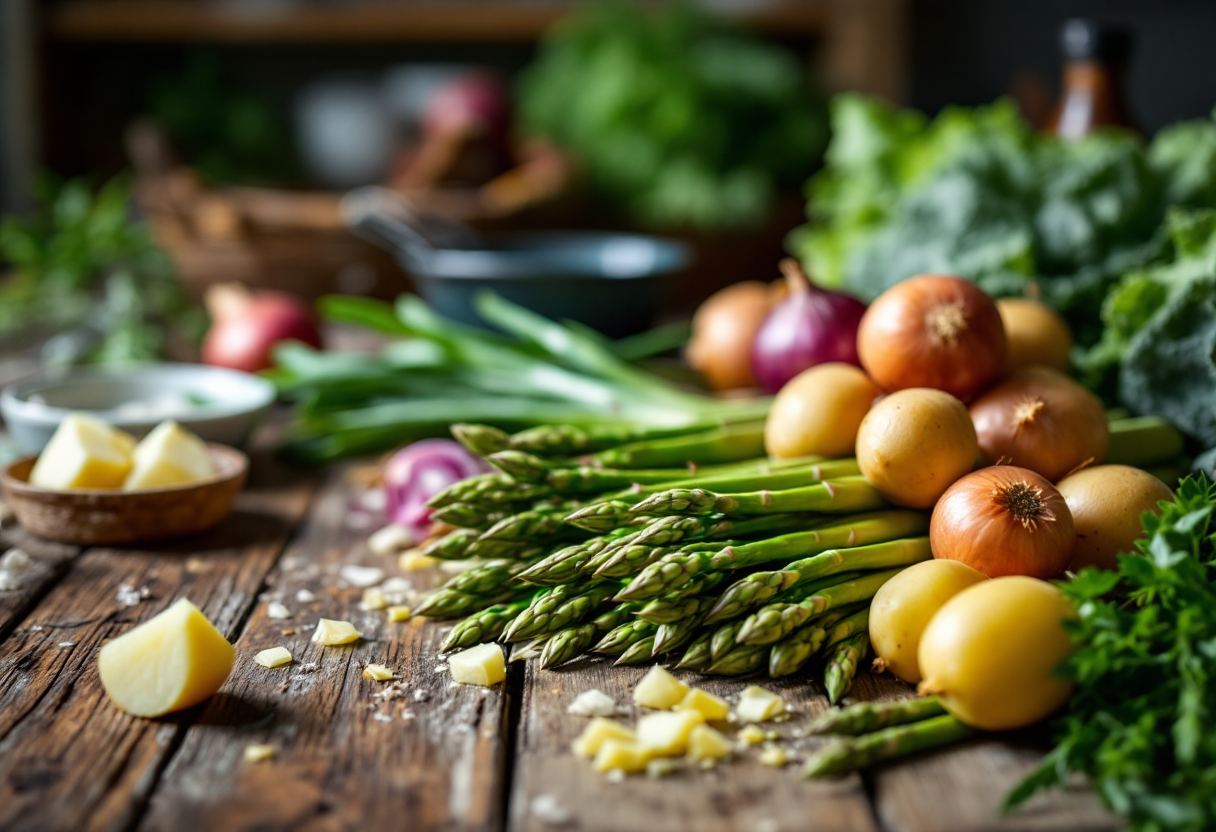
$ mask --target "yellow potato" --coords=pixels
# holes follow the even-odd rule
[[[922,678],[918,662],[917,653],[923,631],[937,611],[950,599],[966,588],[987,578],[983,573],[961,562],[949,560],[931,560],[912,565],[883,585],[874,597],[869,614],[869,628],[870,640],[881,667],[908,683],[917,684]]]
[[[80,489],[117,489],[121,486],[132,466],[132,453],[136,443],[133,437],[97,418],[83,413],[71,413],[63,420],[40,455],[30,474],[30,483],[36,486],[53,490]]]
[[[876,403],[862,421],[857,435],[856,456],[859,467],[868,482],[893,502],[913,508],[931,508],[942,494],[958,479],[973,469],[978,451],[976,433],[968,410],[957,398],[940,390],[925,388],[909,388],[887,395]]]
[[[765,439],[767,453],[774,458],[790,458],[813,455],[833,458],[850,456],[853,452],[859,425],[881,391],[860,368],[844,363],[828,363],[813,367],[801,373],[785,385],[775,398],[766,424]]]
[[[1117,568],[1117,554],[1136,552],[1134,543],[1143,535],[1141,516],[1146,512],[1160,513],[1158,502],[1172,500],[1172,494],[1167,486],[1148,472],[1125,465],[1102,465],[1085,469],[1061,480],[1057,486],[1072,514],[1076,536],[1068,571],[1076,572],[1088,565],[1110,570]]]
[[[210,697],[223,685],[233,667],[234,649],[198,608],[184,597],[159,614],[103,646],[100,651],[98,665],[101,681],[111,700],[122,709],[136,716],[153,717],[192,706]]]
[[[1007,345],[1005,368],[1006,373],[1029,366],[1047,366],[1068,374],[1070,367],[1070,354],[1073,342],[1071,331],[1062,317],[1050,307],[1039,301],[1023,298],[1007,298],[995,301],[1006,333]]]
[[[1072,644],[1062,622],[1077,615],[1070,602],[1049,582],[1023,576],[1004,576],[977,583],[948,600],[926,626],[918,650],[918,663],[924,679],[920,686],[921,693],[938,695],[949,712],[967,725],[984,730],[1006,730],[1026,726],[1045,718],[1062,705],[1072,693],[1072,684],[1052,675],[1071,653]]]

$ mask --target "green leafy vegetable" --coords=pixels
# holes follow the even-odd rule
[[[805,69],[791,53],[727,28],[689,3],[647,10],[630,3],[601,3],[576,13],[559,25],[544,44],[537,62],[525,72],[520,90],[520,115],[525,128],[569,151],[583,165],[592,188],[636,220],[648,225],[717,228],[755,225],[764,219],[778,190],[796,186],[814,167],[825,138],[821,104],[809,89]]]
[[[1182,481],[1172,504],[1164,504],[1161,516],[1144,515],[1145,537],[1137,543],[1137,553],[1121,555],[1117,573],[1088,569],[1060,588],[1076,605],[1080,620],[1069,624],[1077,648],[1062,672],[1078,686],[1062,719],[1060,743],[1008,798],[1007,809],[1017,805],[1042,788],[1063,784],[1070,771],[1087,773],[1103,803],[1129,820],[1130,829],[1156,832],[1212,829],[1216,824],[1216,734],[1209,729],[1216,714],[1216,537],[1213,533],[1216,487],[1203,475]]]
[[[113,179],[94,193],[83,179],[60,184],[48,180],[40,186],[41,209],[29,218],[7,217],[0,221],[0,257],[15,267],[15,274],[0,283],[0,333],[42,327],[62,333],[49,341],[43,357],[54,364],[87,361],[109,364],[162,357],[174,338],[186,345],[200,337],[204,319],[201,311],[191,307],[181,293],[168,256],[154,243],[149,229],[129,215],[130,188],[124,178]]]

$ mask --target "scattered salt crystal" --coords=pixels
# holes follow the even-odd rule
[[[311,603],[315,601],[316,597],[314,593],[307,589],[300,589],[295,596],[295,600],[299,603]]]
[[[613,783],[620,783],[625,781],[626,777],[626,773],[623,769],[615,768],[609,771],[606,775],[606,781]]]
[[[381,712],[378,712],[373,715],[373,719],[383,722],[391,722],[392,718],[390,714],[385,713]]]
[[[131,607],[137,606],[142,600],[141,594],[133,585],[127,584],[121,584],[116,593],[116,601],[124,606]]]
[[[444,663],[437,664],[433,669],[435,673],[443,673],[448,671],[448,665]]]
[[[416,718],[414,712],[407,710],[402,712],[401,718],[406,721],[412,720]]]
[[[574,715],[592,717],[609,717],[614,715],[616,711],[616,703],[610,696],[597,689],[590,689],[579,694],[567,708],[567,712]]]
[[[26,552],[18,548],[13,548],[0,557],[0,592],[21,590],[34,577],[35,569],[35,563]]]
[[[413,698],[415,702],[427,702],[430,698],[430,694],[426,690],[420,689],[415,691]]]
[[[67,641],[61,642],[56,645],[62,649],[69,649],[77,645],[75,642]]]
[[[400,605],[408,603],[414,595],[414,586],[412,582],[402,577],[394,576],[384,581],[379,588],[383,594],[386,601],[389,605]]]
[[[573,819],[571,811],[561,804],[556,796],[552,794],[540,794],[531,801],[531,812],[539,821],[552,826],[562,826],[570,823]]]
[[[317,662],[310,662],[299,665],[298,670],[303,673],[306,672],[315,672],[319,670],[319,666]]]
[[[43,630],[42,625],[33,625],[28,629],[32,632],[39,632]]]
[[[370,567],[352,564],[347,564],[342,566],[339,572],[340,578],[356,588],[366,588],[381,583],[384,579],[384,571],[376,567]]]
[[[267,606],[267,617],[271,619],[286,619],[291,617],[291,612],[285,605],[277,601],[270,601]]]
[[[403,526],[396,524],[388,524],[375,532],[368,538],[368,547],[373,553],[381,555],[391,555],[399,553],[414,544],[415,540],[410,530]]]

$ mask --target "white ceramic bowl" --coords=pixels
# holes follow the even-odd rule
[[[273,385],[261,377],[238,371],[195,364],[149,363],[121,369],[75,368],[62,373],[42,372],[7,387],[0,394],[0,413],[20,449],[27,454],[39,454],[64,417],[75,411],[85,411],[139,437],[145,434],[165,419],[172,418],[208,442],[242,446],[276,399]]]

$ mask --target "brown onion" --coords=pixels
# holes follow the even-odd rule
[[[919,387],[941,389],[965,401],[1000,377],[1004,366],[1006,345],[1002,320],[993,301],[973,283],[959,277],[924,275],[904,280],[878,297],[869,307],[859,326],[858,349],[861,364],[880,387],[890,391]]]
[[[960,561],[992,577],[1020,575],[1046,579],[1060,574],[1070,562],[1075,538],[1073,518],[1064,498],[1050,482],[1031,470],[1010,466],[997,466],[979,470],[962,478],[949,488],[937,503],[931,519],[930,542],[934,557]]]
[[[1101,462],[1107,452],[1110,440],[1108,422],[1101,402],[1081,386],[1055,371],[1041,367],[1029,367],[1016,372],[972,402],[970,410],[982,456],[990,463],[1001,461],[1033,470],[1054,483],[1082,465]]]
[[[774,303],[775,293],[767,284],[757,281],[745,281],[724,288],[707,299],[698,309],[693,319],[693,336],[686,350],[686,363],[700,374],[708,386],[715,390],[759,387],[753,367],[753,344]]]

